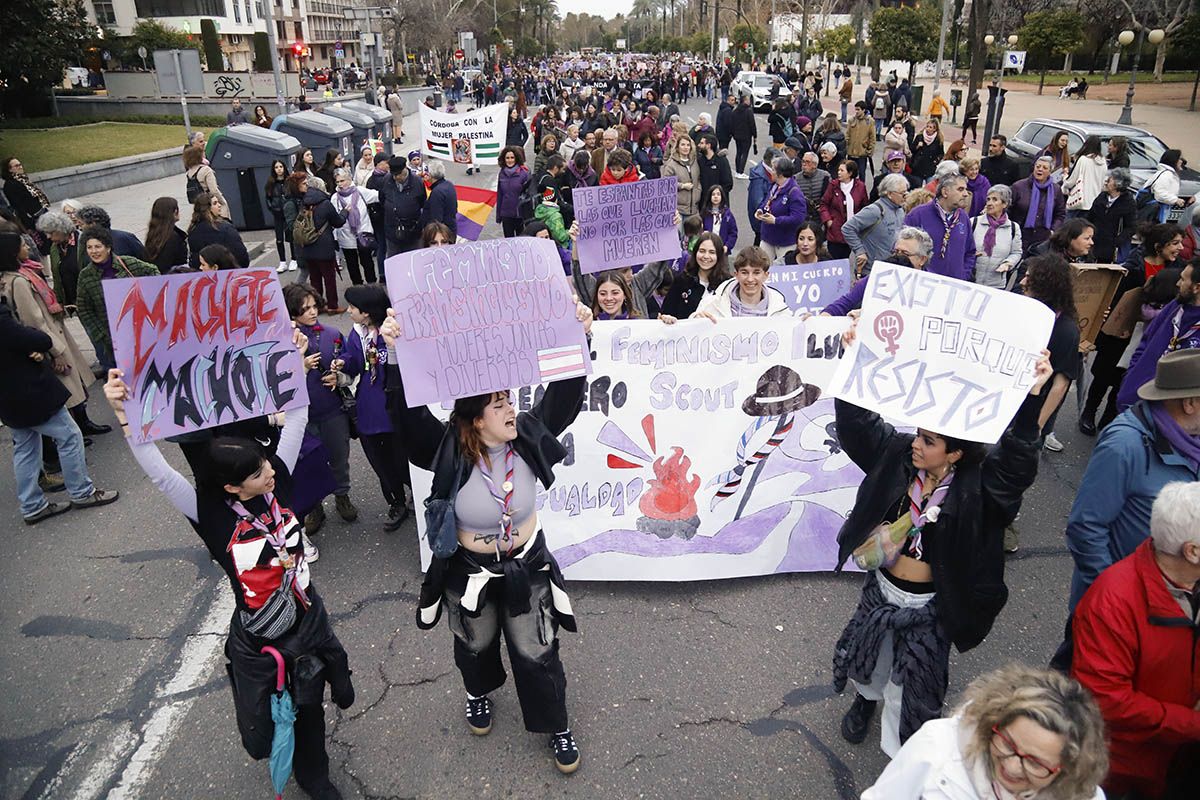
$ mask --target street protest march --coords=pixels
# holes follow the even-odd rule
[[[576,220],[579,225],[578,248],[580,271],[587,273],[678,258],[681,250],[675,218],[678,178],[669,177],[632,183],[578,188],[573,192]]]
[[[480,241],[395,255],[385,263],[388,290],[404,336],[395,344],[410,407],[585,374],[590,368],[585,337],[575,317],[575,302],[553,242],[539,238]]]
[[[507,107],[502,105],[493,105],[460,114],[450,114],[421,105],[420,109],[421,121],[421,149],[425,155],[439,158],[470,166],[495,164],[498,156],[505,143]]]
[[[648,322],[601,321],[593,324],[593,364],[582,412],[562,439],[570,452],[549,491],[539,486],[537,505],[542,526],[555,532],[550,545],[566,576],[573,579],[681,581],[834,569],[837,534],[863,475],[838,445],[833,426],[833,398],[826,393],[842,353],[841,334],[850,324],[846,318],[813,317],[806,321],[786,316],[767,319],[733,319],[716,326],[702,319],[667,326]],[[526,386],[513,392],[518,411],[527,411],[541,396],[543,388]],[[433,474],[413,468],[414,493],[426,497]],[[430,558],[423,515],[417,517],[425,568]]]
[[[293,328],[274,269],[253,269],[106,280],[102,283],[116,361],[132,391],[129,419],[132,439],[137,442],[150,441],[306,405],[308,401],[301,360],[293,344]]]
[[[857,336],[833,378],[831,390],[838,397],[893,419],[947,436],[988,443],[998,441],[1035,381],[1034,367],[1049,339],[1055,316],[1047,306],[1031,298],[906,267],[876,261],[867,284]]]

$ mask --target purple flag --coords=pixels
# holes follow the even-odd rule
[[[677,177],[575,189],[572,195],[579,232],[577,247],[581,272],[589,273],[664,260],[677,260],[682,251],[675,219],[677,204]]]
[[[140,443],[307,405],[308,401],[302,361],[292,342],[293,328],[275,271],[268,269],[235,270],[106,280],[102,282],[116,361],[133,393],[125,407],[133,440]]]
[[[395,345],[409,407],[586,375],[592,368],[583,328],[576,318],[573,293],[565,278],[555,242],[528,236],[431,248],[396,255],[386,260],[385,271],[389,295],[404,336]]]

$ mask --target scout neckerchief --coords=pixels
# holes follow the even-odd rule
[[[304,608],[308,608],[310,602],[304,591],[297,583],[297,572],[304,559],[303,552],[295,556],[286,549],[286,531],[281,508],[273,493],[266,493],[263,497],[267,504],[273,521],[273,528],[268,528],[259,517],[248,511],[239,499],[228,499],[227,503],[230,509],[243,521],[262,533],[275,551],[281,565],[285,570],[281,580],[281,585],[291,588]]]
[[[1167,352],[1172,352],[1180,348],[1200,330],[1200,322],[1195,323],[1189,327],[1187,331],[1181,333],[1182,319],[1185,307],[1181,305],[1172,319],[1172,337],[1168,343]]]
[[[954,478],[954,471],[952,467],[930,494],[928,498],[923,500],[926,480],[931,478],[924,469],[919,470],[916,478],[911,485],[909,496],[909,513],[913,528],[909,535],[912,540],[911,551],[913,557],[919,560],[923,554],[922,530],[925,525],[936,521],[939,512],[932,509],[939,509]]]
[[[506,546],[506,555],[511,555],[514,543],[511,507],[514,490],[513,478],[514,474],[514,450],[510,442],[505,447],[505,478],[498,491],[490,469],[482,460],[478,467],[491,495],[500,508],[499,530],[500,534],[495,543],[497,558],[501,558],[501,542]]]

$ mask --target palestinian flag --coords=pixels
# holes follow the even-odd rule
[[[477,241],[483,228],[496,205],[498,196],[496,191],[470,186],[457,185],[456,189],[458,205],[457,212],[457,234],[459,239],[470,241]]]
[[[426,139],[426,150],[433,155],[439,156],[446,159],[452,159],[450,143]]]

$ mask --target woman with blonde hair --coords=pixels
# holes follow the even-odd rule
[[[871,788],[862,793],[862,800],[950,800],[1104,800],[1099,784],[1107,772],[1108,760],[1101,713],[1088,691],[1076,681],[1058,672],[1011,664],[975,679],[966,691],[963,703],[952,717],[928,721],[902,747]]]
[[[702,189],[695,144],[687,134],[675,137],[670,146],[667,159],[661,169],[661,176],[665,178],[673,176],[677,178],[677,211],[684,218],[697,214],[699,207],[699,201]]]

